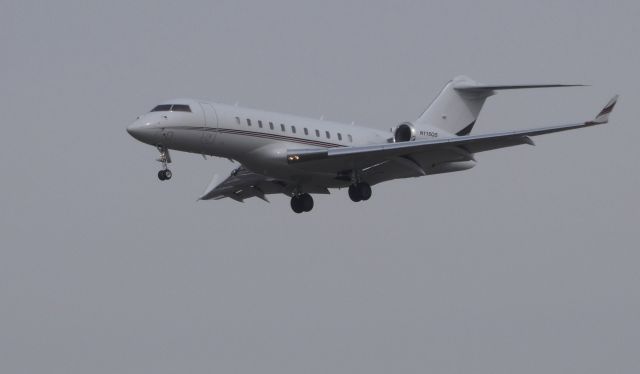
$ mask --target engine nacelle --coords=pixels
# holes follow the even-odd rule
[[[415,140],[416,136],[416,130],[414,126],[409,122],[404,122],[397,126],[394,131],[394,142],[402,142],[411,141]]]

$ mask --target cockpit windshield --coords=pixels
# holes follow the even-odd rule
[[[151,112],[162,111],[174,111],[187,112],[191,112],[189,105],[183,104],[160,104],[162,105],[158,105],[151,110]]]
[[[171,104],[162,104],[164,105],[159,105],[155,107],[151,110],[151,112],[160,111],[170,111],[171,107]]]

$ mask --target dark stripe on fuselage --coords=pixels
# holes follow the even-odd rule
[[[309,139],[299,138],[275,134],[256,132],[240,130],[230,129],[218,129],[218,132],[231,134],[248,136],[253,137],[258,137],[289,142],[300,143],[305,144],[314,145],[327,148],[337,147],[341,147],[343,145],[331,143],[318,141]]]
[[[191,126],[169,126],[165,128],[170,128],[176,130],[191,130],[213,132],[261,138],[281,141],[315,146],[325,148],[346,147],[346,145],[325,142],[302,138],[293,137],[277,134],[259,132],[224,128],[197,127]]]

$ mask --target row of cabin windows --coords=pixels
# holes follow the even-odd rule
[[[295,126],[291,124],[291,132],[295,135],[297,131]],[[325,135],[327,139],[331,139],[331,134],[329,131],[325,131]],[[247,126],[252,126],[252,121],[248,117],[246,120]],[[273,122],[268,122],[270,130],[274,130],[275,126],[274,126]],[[286,128],[284,124],[280,124],[280,128],[282,132],[286,132]],[[337,137],[339,141],[343,141],[343,137],[341,133],[337,133]],[[351,134],[347,134],[348,142],[354,142]],[[263,128],[263,123],[261,119],[257,121],[259,128]],[[315,129],[315,135],[320,138],[321,135],[320,130]],[[239,126],[242,122],[240,117],[235,117],[237,123]],[[303,131],[305,135],[309,135],[309,130],[305,127]]]

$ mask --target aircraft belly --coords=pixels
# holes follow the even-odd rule
[[[475,162],[471,160],[469,154],[458,150],[443,150],[407,155],[384,160],[370,159],[363,159],[351,160],[343,158],[339,159],[324,159],[305,162],[304,164],[297,164],[288,172],[313,179],[322,180],[337,187],[341,187],[350,183],[351,172],[356,169],[362,179],[373,185],[388,180],[416,177],[428,175],[465,170],[475,166]]]

